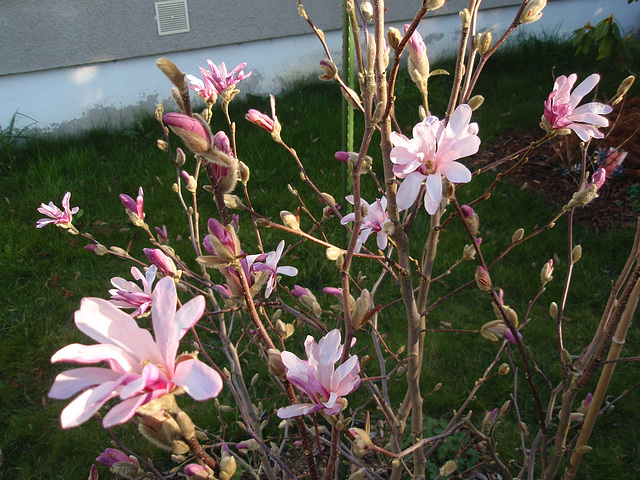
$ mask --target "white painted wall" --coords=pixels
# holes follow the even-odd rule
[[[155,66],[156,57],[141,58],[103,63],[87,66],[0,77],[0,128],[6,128],[16,111],[16,124],[18,128],[37,122],[35,126],[42,132],[72,132],[100,125],[116,126],[131,119],[136,113],[153,110],[158,102],[166,102],[170,97],[170,84]],[[185,72],[197,75],[199,65],[206,66],[206,60],[211,59],[217,63],[224,61],[230,69],[240,62],[247,62],[254,75],[238,85],[243,93],[262,94],[279,92],[293,80],[319,74],[318,62],[324,57],[319,42],[311,35],[300,36],[190,51],[171,55],[171,59]],[[640,4],[628,4],[621,0],[575,0],[549,2],[540,21],[518,28],[527,32],[568,34],[588,22],[594,24],[612,13],[626,31],[634,31],[640,27]],[[454,51],[457,45],[460,26],[458,14],[424,20],[418,28],[428,46],[431,57]],[[491,28],[495,38],[510,24],[517,8],[508,7],[482,11],[478,24],[478,31]],[[335,59],[340,59],[340,32],[327,32],[327,39],[335,54]]]

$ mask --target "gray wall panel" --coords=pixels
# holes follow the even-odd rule
[[[0,75],[21,73],[175,52],[221,45],[226,45],[310,33],[309,25],[297,15],[295,0],[188,0],[190,32],[172,35],[158,36],[155,15],[154,1],[148,0],[0,0]],[[340,0],[306,0],[305,5],[310,16],[319,27],[325,30],[339,29],[341,25]],[[389,21],[410,20],[420,4],[419,0],[387,0],[387,17]],[[438,15],[456,12],[467,5],[467,0],[451,0],[442,8],[432,13]],[[483,8],[517,4],[519,0],[484,0]]]

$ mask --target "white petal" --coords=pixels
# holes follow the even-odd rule
[[[462,164],[457,162],[450,162],[445,164],[440,167],[440,172],[448,178],[448,180],[454,183],[466,183],[470,181],[472,177],[472,175],[468,168]]]
[[[196,400],[201,401],[216,397],[220,392],[223,386],[222,380],[219,374],[209,366],[196,359],[190,359],[178,363],[175,370],[175,374],[172,380],[176,385],[182,386],[189,395]]]
[[[97,298],[82,298],[81,307],[75,314],[75,323],[79,330],[100,343],[116,345],[136,358],[146,358],[154,363],[161,362],[159,352],[151,335],[148,331],[139,327],[136,321],[106,300]]]
[[[57,376],[48,394],[49,397],[55,399],[67,399],[88,387],[98,385],[108,381],[114,381],[119,378],[122,374],[109,369],[97,367],[80,367],[82,368],[71,369],[63,372]]]
[[[302,403],[280,408],[277,412],[277,416],[282,419],[285,419],[308,414],[321,408],[317,405],[308,403]]]
[[[399,210],[406,210],[413,205],[419,193],[421,185],[426,177],[420,173],[414,172],[406,177],[401,184],[398,190],[396,199]]]

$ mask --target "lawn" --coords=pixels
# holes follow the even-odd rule
[[[72,192],[71,205],[82,208],[73,221],[79,230],[90,233],[107,247],[120,246],[142,261],[147,236],[131,225],[117,196],[122,192],[132,196],[143,186],[148,225],[167,226],[172,245],[185,261],[193,262],[188,230],[171,189],[176,175],[165,154],[155,147],[161,129],[152,117],[142,117],[134,125],[110,125],[73,138],[36,135],[21,144],[0,151],[0,185],[5,204],[0,214],[3,236],[0,258],[0,293],[4,307],[0,319],[0,462],[3,479],[58,479],[85,478],[94,459],[112,440],[94,418],[81,427],[63,431],[59,424],[59,414],[68,401],[51,400],[46,396],[55,375],[64,369],[48,362],[53,353],[68,343],[87,341],[73,326],[73,314],[84,296],[108,297],[110,277],[127,276],[130,265],[109,256],[99,257],[84,250],[85,241],[53,227],[35,229],[39,204],[51,200],[58,204],[66,191]],[[508,48],[490,61],[475,91],[485,97],[485,104],[474,114],[485,149],[503,135],[536,128],[555,75],[578,72],[580,79],[599,69],[603,79],[598,91],[609,98],[626,75],[604,63],[576,57],[569,41],[530,38]],[[340,148],[339,93],[333,84],[303,81],[277,97],[278,117],[283,126],[282,138],[296,150],[313,182],[323,191],[331,192],[346,210],[341,186],[345,173],[332,155]],[[549,302],[559,299],[566,270],[566,221],[565,217],[535,241],[516,248],[492,273],[493,281],[506,290],[511,307],[522,313],[539,289],[539,268],[556,254],[561,260],[545,293],[533,309],[524,335],[541,369],[558,381],[558,371],[553,369],[554,357],[544,354],[555,346],[555,328],[548,313]],[[597,324],[610,289],[631,248],[633,232],[624,228],[599,231],[577,224],[573,240],[583,246],[583,257],[576,267],[566,313],[567,350],[576,355]],[[278,220],[280,210],[295,210],[297,204],[287,187],[288,183],[306,198],[311,194],[292,159],[272,141],[268,134],[242,119],[249,107],[268,112],[268,98],[251,96],[231,102],[230,117],[237,122],[238,156],[251,168],[250,192],[254,210]],[[496,346],[476,333],[431,333],[427,335],[422,387],[428,419],[449,418],[496,353]],[[640,471],[637,404],[640,398],[634,390],[599,420],[580,478],[598,479],[626,478],[631,471]],[[501,181],[489,200],[477,205],[485,255],[492,258],[505,248],[512,232],[523,227],[527,233],[552,218],[559,208],[529,189]],[[445,321],[457,330],[475,330],[494,317],[488,300],[474,289],[468,289],[460,296],[445,302],[429,315],[427,328],[435,329]],[[323,260],[324,250],[304,243],[287,258],[301,273],[285,285],[301,284],[314,292],[327,312],[334,301],[321,293],[322,286],[339,286],[337,269]],[[494,377],[470,405],[479,424],[485,411],[502,405],[513,391],[513,376]],[[443,273],[460,257],[466,240],[462,227],[454,222],[442,233],[435,275]],[[398,123],[406,135],[417,121],[418,93],[404,72],[400,78],[396,111]],[[378,322],[392,351],[400,350],[404,333],[401,308],[391,307],[382,311]],[[432,302],[472,278],[476,263],[467,262],[433,285]],[[639,372],[636,362],[620,364],[610,387],[611,400],[638,382]],[[518,458],[517,439],[511,432],[515,416],[506,417],[496,431],[502,459]],[[442,117],[451,83],[448,76],[436,76],[431,85],[432,113]],[[212,422],[210,429],[221,435],[217,409],[209,403],[195,407],[194,419]],[[457,192],[461,204],[476,198],[494,177],[480,179]],[[141,441],[135,452],[169,469],[164,452]],[[242,432],[235,426],[236,414],[227,412],[222,416],[228,425],[224,437],[231,442],[242,440]],[[274,411],[285,399],[263,398],[273,435],[278,436]],[[113,429],[122,442],[132,447],[139,437],[133,425]],[[203,191],[199,201],[203,219],[215,213],[209,194]],[[340,226],[336,220],[324,229],[338,245],[344,242]],[[632,330],[622,355],[634,356],[640,335]],[[524,398],[519,404],[528,423],[535,424],[532,401]],[[265,229],[262,239],[268,249],[275,249],[280,233]],[[402,401],[404,377],[391,390],[393,405]],[[351,271],[371,275],[375,272],[364,261],[356,263]],[[413,228],[427,232],[428,222],[423,210]],[[453,69],[450,58],[433,62],[432,68]],[[213,122],[214,130],[226,124],[218,107]],[[370,200],[375,193],[372,181],[364,186],[364,198]],[[255,238],[245,235],[245,251],[255,251]],[[323,205],[314,200],[308,207],[320,217]],[[439,453],[434,465],[446,461],[450,448]],[[247,378],[264,369],[247,364]],[[433,419],[425,436],[443,427]],[[251,222],[241,219],[241,232],[251,232]],[[368,375],[376,375],[374,361],[364,368]],[[221,395],[220,403],[233,406],[230,395]],[[538,389],[546,388],[541,376],[534,376]],[[382,178],[381,166],[374,157],[374,171]],[[387,280],[379,291],[391,290],[392,282]],[[286,234],[287,245],[295,242],[295,235]],[[111,478],[105,469],[100,478]],[[439,382],[443,387],[429,394]],[[330,329],[336,321],[327,320]]]

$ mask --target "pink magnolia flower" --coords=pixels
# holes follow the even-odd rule
[[[282,255],[285,244],[284,240],[282,240],[275,251],[270,252],[265,256],[264,254],[256,255],[249,255],[247,258],[253,271],[258,272],[262,271],[268,273],[268,279],[266,284],[265,297],[266,299],[270,296],[275,285],[277,275],[280,274],[288,276],[295,276],[298,272],[297,268],[289,266],[279,266],[277,265]],[[262,261],[265,263],[258,263]]]
[[[178,112],[171,112],[163,115],[163,122],[184,141],[186,146],[194,153],[201,154],[209,152],[211,143],[211,135],[207,125],[198,119]]]
[[[133,417],[139,407],[163,395],[174,392],[180,387],[195,400],[201,401],[216,397],[222,388],[222,379],[216,371],[191,355],[176,356],[180,340],[200,319],[205,309],[205,298],[199,295],[186,303],[176,312],[177,295],[175,284],[171,278],[163,278],[158,283],[153,293],[152,318],[155,340],[148,331],[139,327],[133,318],[123,312],[106,300],[98,298],[83,298],[80,309],[75,314],[75,323],[79,330],[100,343],[93,345],[70,344],[57,352],[51,358],[52,363],[63,361],[84,364],[105,362],[107,367],[84,367],[67,370],[57,376],[49,392],[49,398],[66,399],[82,391],[62,412],[61,421],[63,429],[80,425],[93,416],[107,401],[119,397],[121,402],[110,409],[101,422],[105,428],[124,423]]]
[[[192,75],[185,75],[189,83],[189,88],[193,90],[207,103],[215,103],[218,93],[211,79],[210,73],[201,67],[199,67],[203,78],[203,81]]]
[[[104,466],[111,467],[118,463],[129,463],[134,465],[139,466],[137,462],[131,459],[130,457],[120,450],[112,448],[107,448],[95,459],[98,463]]]
[[[367,206],[367,214],[363,220],[356,245],[355,253],[359,252],[362,246],[366,241],[371,233],[376,232],[378,249],[384,250],[387,246],[388,242],[388,237],[387,230],[392,224],[389,219],[386,209],[387,203],[386,197],[382,197],[381,199],[377,199],[373,204],[369,204],[363,200],[360,201]],[[351,213],[344,216],[341,221],[343,225],[350,222],[355,221],[355,213]],[[346,197],[349,203],[353,204],[353,194]]]
[[[221,94],[227,87],[235,85],[239,82],[251,76],[252,70],[247,74],[244,73],[243,69],[248,64],[242,63],[236,66],[231,72],[227,72],[226,66],[223,61],[218,67],[211,60],[207,60],[207,62],[211,71],[201,69],[204,78],[208,78],[211,82],[217,93]]]
[[[254,109],[250,109],[246,115],[245,119],[271,133],[275,130],[278,123],[276,115],[275,106],[275,97],[272,95],[270,95],[270,102],[272,113],[271,117],[259,111]]]
[[[603,138],[603,134],[595,127],[599,126],[604,127],[608,126],[608,120],[600,115],[610,113],[613,107],[596,102],[593,102],[578,106],[583,97],[591,91],[599,81],[600,77],[598,74],[592,74],[579,84],[571,94],[571,90],[577,79],[575,72],[568,77],[563,75],[556,79],[553,89],[544,105],[543,126],[554,130],[561,129],[572,129],[582,141],[587,141],[591,138]]]
[[[280,408],[277,412],[279,418],[288,418],[309,414],[323,409],[327,415],[334,415],[340,412],[344,407],[342,397],[351,393],[359,386],[360,382],[359,374],[360,368],[358,357],[354,355],[336,369],[334,364],[341,359],[343,347],[339,330],[334,329],[321,338],[318,343],[310,336],[306,337],[305,344],[307,360],[302,360],[292,353],[287,351],[282,352],[281,357],[286,370],[286,378],[300,391],[306,394],[310,398],[310,403],[302,403]]]
[[[158,249],[145,248],[143,251],[146,256],[151,263],[156,266],[158,272],[165,276],[173,277],[177,275],[177,270],[175,264],[172,259],[162,252],[162,250]]]
[[[472,112],[470,106],[462,104],[456,108],[448,123],[433,116],[428,116],[413,128],[413,138],[409,139],[403,135],[393,132],[389,138],[394,146],[391,152],[391,159],[394,164],[393,171],[399,177],[404,179],[398,190],[397,203],[401,210],[408,209],[416,200],[422,183],[426,181],[426,190],[424,198],[425,208],[430,215],[436,213],[442,200],[442,175],[446,176],[453,183],[468,183],[472,177],[471,172],[463,165],[454,160],[474,154],[478,151],[480,140],[477,135],[478,127],[476,123],[469,124]]]
[[[51,223],[62,226],[70,225],[72,221],[72,215],[76,214],[79,210],[79,207],[70,208],[70,199],[71,193],[67,192],[64,196],[62,201],[63,211],[51,202],[47,205],[43,203],[37,209],[37,211],[51,218],[42,218],[37,221],[37,228],[42,228]]]
[[[144,204],[144,195],[142,187],[139,187],[139,191],[136,200],[134,200],[128,195],[124,194],[120,194],[119,198],[127,210],[138,215],[141,220],[144,218],[143,208]]]
[[[161,229],[160,227],[155,227],[158,236],[158,240],[161,245],[167,245],[168,243],[168,234],[167,230],[166,225],[163,225]]]
[[[136,266],[131,268],[131,275],[142,284],[142,288],[134,282],[128,281],[121,277],[115,277],[111,279],[111,283],[116,288],[109,290],[111,297],[109,301],[118,308],[134,308],[137,310],[130,315],[134,318],[143,315],[151,305],[152,301],[152,286],[156,276],[157,266],[151,265],[144,276]]]
[[[595,185],[597,191],[603,186],[606,180],[607,176],[605,168],[600,168],[591,176],[591,183],[587,184],[585,188],[589,188],[590,186]]]

